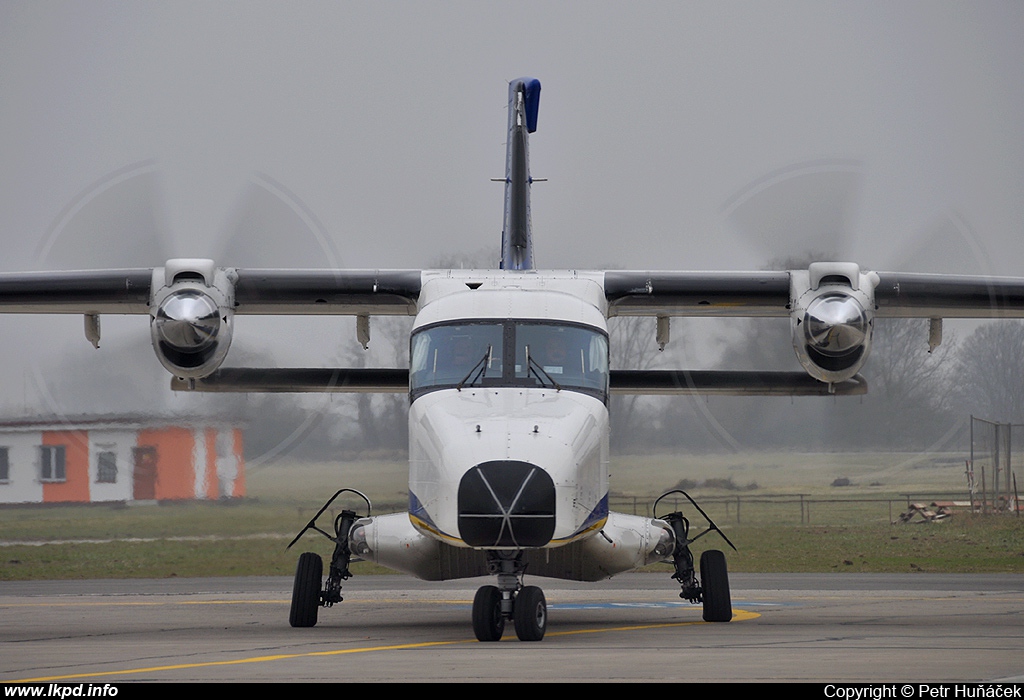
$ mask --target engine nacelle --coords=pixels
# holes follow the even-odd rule
[[[234,269],[216,269],[212,260],[198,259],[176,259],[167,261],[165,267],[154,269],[150,305],[152,343],[157,356],[163,366],[176,377],[187,379],[203,378],[215,371],[226,357],[231,341],[234,304],[234,284],[236,277]]]
[[[862,273],[857,263],[812,263],[806,271],[792,271],[790,296],[792,342],[800,363],[810,375],[822,382],[833,383],[842,382],[855,376],[866,361],[870,347],[874,316],[874,290],[879,281],[876,273]]]

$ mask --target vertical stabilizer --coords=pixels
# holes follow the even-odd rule
[[[532,181],[529,170],[528,135],[536,130],[541,85],[538,79],[525,77],[511,81],[509,88],[509,117],[506,164],[504,219],[503,224],[501,269],[532,270],[534,265],[530,216],[530,185]]]

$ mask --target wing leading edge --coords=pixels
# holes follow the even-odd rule
[[[233,284],[234,314],[257,314],[412,315],[416,313],[421,274],[419,270],[297,270],[224,268]],[[164,267],[99,271],[0,273],[0,313],[103,314],[150,314],[153,296],[165,284]]]
[[[604,275],[609,316],[643,316],[784,317],[790,315],[794,295],[793,273],[803,271],[730,272],[608,271]],[[875,278],[873,290],[874,313],[879,317],[904,318],[1024,318],[1024,278],[943,275],[922,273],[879,272],[866,274]]]
[[[792,272],[721,272],[609,271],[603,274],[609,316],[785,317],[790,313]],[[315,270],[237,269],[234,287],[235,314],[245,314],[415,315],[421,284],[421,270]],[[0,273],[0,313],[147,314],[153,290],[154,268],[55,272]],[[910,318],[1024,318],[1024,278],[957,276],[916,273],[880,272],[874,291],[875,311],[879,317]]]

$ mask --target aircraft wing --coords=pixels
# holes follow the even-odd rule
[[[171,259],[163,267],[96,271],[0,273],[0,313],[84,314],[85,337],[99,348],[101,314],[150,314],[152,345],[161,364],[175,377],[194,381],[212,374],[226,358],[230,345],[235,314],[357,315],[357,337],[365,346],[369,339],[369,315],[415,315],[421,282],[420,270],[303,270],[219,268],[209,259]],[[361,377],[355,381],[358,386],[381,386],[381,379]],[[386,388],[393,380],[382,382]]]
[[[913,273],[879,272],[879,282],[874,291],[877,315],[881,317],[910,318],[1024,318],[1024,278],[961,276]]]
[[[739,272],[606,271],[604,283],[609,316],[640,315],[644,316],[785,317],[791,314],[794,274],[803,271]],[[299,270],[226,268],[233,280],[234,314],[261,314],[414,315],[420,288],[420,270]],[[153,282],[164,268],[138,268],[115,270],[56,272],[0,273],[0,313],[149,314],[152,295],[163,282]],[[1024,278],[957,276],[916,273],[878,272],[873,294],[874,310],[879,317],[946,318],[1024,317]]]
[[[607,271],[604,275],[605,294],[608,301],[608,316],[744,316],[784,317],[788,315],[790,281],[789,272],[683,272],[661,271]]]
[[[323,314],[354,315],[367,314],[414,315],[420,287],[420,270],[339,270],[222,269],[223,275],[216,278],[210,265],[202,271],[184,269],[180,277],[168,279],[164,268],[145,268],[95,271],[0,273],[0,313],[133,314],[149,314],[159,290],[201,278],[209,270],[206,286],[217,286],[233,300],[233,314]]]
[[[827,384],[829,392],[842,392],[844,384],[854,379],[868,358],[875,318],[930,318],[927,340],[929,351],[941,343],[942,318],[1024,318],[1024,278],[1011,278],[862,271],[856,263],[824,262],[810,264],[806,270],[763,272],[674,272],[606,271],[604,278],[609,317],[625,315],[658,317],[657,338],[662,347],[668,340],[670,316],[752,317],[789,317],[795,356],[811,378]],[[752,392],[805,391],[799,383],[777,376],[765,381],[755,376],[743,377],[707,376],[709,382],[724,393],[744,383]],[[667,375],[637,382],[651,390],[670,391],[680,380]],[[850,388],[860,392],[859,383]]]
[[[310,374],[311,370],[290,370],[293,374],[257,373],[212,376],[227,356],[235,314],[357,315],[357,338],[368,342],[370,315],[416,315],[423,277],[420,270],[303,270],[219,268],[206,259],[174,259],[162,267],[100,271],[0,273],[0,313],[83,313],[86,337],[98,346],[100,314],[150,314],[153,346],[164,367],[190,387],[214,391],[402,391],[405,376],[356,370],[337,370]],[[658,343],[668,342],[669,316],[739,317],[789,317],[795,355],[811,379],[824,383],[827,393],[863,393],[867,388],[858,374],[868,355],[875,317],[930,318],[929,348],[941,343],[941,318],[1024,317],[1024,279],[862,271],[855,263],[812,263],[807,270],[748,272],[607,271],[602,274],[608,315],[658,316]],[[705,393],[779,395],[819,394],[823,388],[805,378],[762,373],[706,373],[669,370],[644,375],[612,371],[610,389],[618,393]]]
[[[791,315],[793,300],[811,290],[807,280],[801,279],[809,271],[724,272],[607,271],[605,275],[605,291],[609,316],[702,316],[725,317],[786,317]],[[873,286],[873,313],[880,317],[919,318],[1024,318],[1024,278],[964,276],[915,273],[879,272],[866,274]],[[848,275],[843,282],[826,281],[827,292],[842,292],[844,287],[865,288],[858,280],[850,280]]]
[[[144,314],[149,312],[151,286],[153,269],[124,269],[124,270],[56,272],[0,273],[0,312],[6,313],[131,314]]]

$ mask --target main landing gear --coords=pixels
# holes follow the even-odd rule
[[[517,636],[522,641],[541,641],[546,631],[547,617],[546,599],[538,586],[522,586],[521,580],[526,568],[521,561],[521,552],[508,553],[501,551],[489,551],[488,556],[488,567],[491,573],[498,574],[497,586],[487,585],[480,588],[475,595],[472,614],[474,632],[479,642],[500,641],[507,620],[513,620]]]
[[[700,560],[701,583],[697,582],[693,554],[689,548],[692,543],[712,531],[717,532],[735,552],[735,546],[688,494],[679,489],[663,494],[654,504],[655,517],[664,520],[672,527],[675,537],[675,547],[673,553],[673,563],[675,571],[672,577],[681,584],[680,597],[692,603],[703,603],[703,620],[710,622],[729,622],[732,618],[731,599],[725,555],[720,550],[708,550],[702,553]],[[689,535],[690,522],[679,511],[657,516],[657,506],[665,497],[677,493],[683,495],[700,513],[708,521],[708,527],[691,539]]]
[[[365,517],[369,517],[371,508],[370,500],[363,493],[350,489],[341,489],[331,497],[287,547],[291,548],[309,529],[316,530],[335,543],[335,549],[330,563],[328,576],[321,589],[323,562],[317,553],[307,552],[300,555],[295,575],[289,620],[291,627],[311,627],[316,625],[319,607],[330,607],[344,599],[341,594],[342,582],[353,576],[348,568],[353,555],[349,547],[348,536],[353,525],[360,516],[351,510],[343,510],[334,520],[334,536],[316,526],[316,521],[341,493],[348,492],[356,494],[366,502],[367,512]]]

